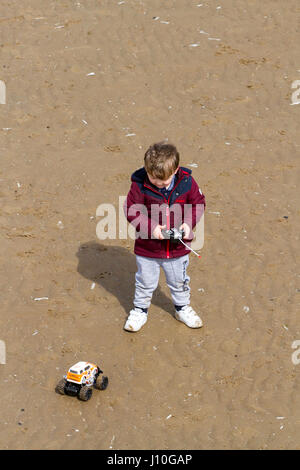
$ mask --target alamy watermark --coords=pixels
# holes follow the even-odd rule
[[[294,80],[291,86],[292,89],[297,89],[292,93],[291,100],[292,102],[289,104],[294,105],[300,104],[300,80]]]
[[[181,205],[176,203],[171,206],[164,204],[159,205],[155,204],[148,206],[141,204],[132,204],[129,208],[125,207],[127,196],[119,196],[119,204],[117,210],[114,204],[107,203],[103,203],[98,206],[96,212],[96,216],[101,218],[96,227],[96,232],[97,236],[100,240],[111,239],[130,239],[134,240],[137,238],[147,239],[151,238],[154,239],[153,230],[157,224],[168,227],[174,227],[178,229],[185,223],[191,228],[192,223],[198,222],[194,228],[193,232],[193,240],[191,245],[193,249],[200,250],[204,244],[204,208],[203,204],[187,204]],[[128,219],[125,216],[124,209],[126,212]]]
[[[6,364],[6,345],[4,341],[0,340],[0,364]]]
[[[300,363],[300,340],[294,340],[291,346],[293,350],[294,348],[295,350],[292,355],[291,358],[294,365],[299,365]]]
[[[0,104],[6,104],[6,86],[4,82],[5,81],[0,80]]]

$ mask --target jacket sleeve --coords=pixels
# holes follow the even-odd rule
[[[157,221],[152,221],[148,216],[148,211],[144,203],[144,197],[139,188],[136,182],[132,182],[131,187],[123,206],[124,212],[128,222],[132,224],[136,229],[136,233],[137,237],[146,238],[151,238],[153,231],[157,224]]]
[[[188,208],[184,216],[184,222],[188,224],[191,228],[193,230],[196,225],[199,221],[204,212],[206,205],[205,197],[202,193],[196,181],[192,177],[192,185],[188,195],[187,202]]]

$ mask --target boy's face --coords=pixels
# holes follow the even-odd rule
[[[161,180],[153,176],[152,176],[147,172],[148,177],[151,183],[157,187],[161,189],[162,188],[166,188],[171,184],[173,177],[177,172],[179,168],[180,167],[178,167],[175,172],[171,175],[165,180]]]

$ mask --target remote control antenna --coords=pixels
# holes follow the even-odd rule
[[[182,239],[179,239],[184,246],[185,246],[190,250],[199,258],[201,258],[201,255],[200,255],[196,252],[184,242],[183,241]]]

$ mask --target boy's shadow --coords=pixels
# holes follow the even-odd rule
[[[84,277],[92,281],[106,289],[109,293],[118,298],[127,315],[133,307],[135,284],[136,263],[135,256],[125,248],[118,246],[105,245],[94,241],[81,244],[76,255],[79,261],[77,271]],[[174,316],[174,308],[170,299],[161,290],[159,285],[153,295],[152,303]]]

